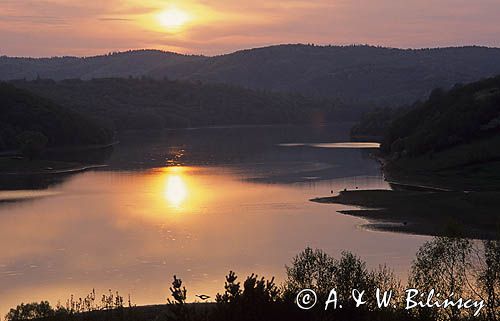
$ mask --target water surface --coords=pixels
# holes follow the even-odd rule
[[[331,148],[345,146],[349,123],[322,127],[299,127],[295,126],[223,128],[157,132],[132,132],[121,137],[121,142],[106,160],[108,168],[41,182],[41,178],[22,178],[23,183],[3,182],[1,195],[19,198],[17,202],[7,202],[0,205],[0,314],[18,303],[48,299],[54,304],[74,294],[78,297],[86,294],[94,288],[99,292],[114,289],[125,295],[130,293],[134,304],[152,304],[165,302],[173,273],[184,279],[191,300],[196,293],[212,295],[223,290],[224,274],[233,269],[242,279],[253,272],[283,281],[285,264],[289,263],[292,257],[307,246],[320,248],[337,257],[343,249],[355,252],[372,267],[385,263],[393,267],[399,275],[404,275],[417,249],[427,238],[418,236],[370,231],[363,228],[364,220],[336,213],[345,206],[309,202],[310,198],[329,195],[344,189],[390,188],[382,177],[378,164],[369,157],[369,150],[364,148]],[[8,186],[26,186],[26,191],[14,191]]]

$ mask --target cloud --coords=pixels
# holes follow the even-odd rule
[[[0,15],[0,21],[4,21],[16,23],[28,23],[41,24],[58,25],[62,25],[67,24],[66,20],[62,18],[54,16],[39,16],[33,15],[31,16],[27,15],[23,16],[9,15]]]
[[[98,20],[103,21],[133,21],[133,19],[127,18],[115,18],[105,17],[101,17],[103,18],[98,18]]]

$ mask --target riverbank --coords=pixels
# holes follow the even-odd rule
[[[483,162],[473,162],[439,168],[427,168],[428,164],[434,161],[427,159],[416,159],[414,160],[404,160],[396,162],[384,162],[382,166],[385,178],[390,183],[409,185],[419,185],[437,189],[456,191],[500,191],[500,160],[495,160]],[[436,166],[436,162],[432,165]]]
[[[470,192],[438,191],[404,191],[382,190],[360,190],[358,191],[343,191],[338,196],[312,199],[312,201],[320,203],[332,203],[356,206],[360,209],[345,210],[340,213],[363,218],[369,220],[367,227],[374,229],[435,236],[446,235],[459,235],[473,238],[486,239],[497,238],[500,221],[498,211],[500,204],[500,192]]]
[[[500,234],[500,216],[498,212],[500,205],[500,161],[474,162],[465,162],[463,146],[431,156],[393,160],[385,159],[382,154],[376,156],[381,165],[385,178],[393,190],[367,190],[343,191],[338,196],[312,199],[312,201],[322,203],[332,203],[356,206],[361,208],[352,210],[341,211],[341,213],[364,218],[370,221],[366,226],[372,229],[437,236],[441,235],[460,234],[468,237],[485,239],[498,238]]]

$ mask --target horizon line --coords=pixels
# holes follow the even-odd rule
[[[326,44],[304,43],[279,43],[277,44],[273,44],[247,48],[243,48],[225,53],[213,55],[209,55],[192,53],[184,53],[154,48],[145,48],[129,49],[114,51],[110,51],[106,53],[80,56],[74,55],[35,56],[11,56],[4,54],[0,54],[0,58],[25,59],[48,59],[67,58],[88,59],[135,52],[147,51],[191,57],[198,57],[211,58],[225,56],[247,51],[258,50],[276,47],[293,46],[305,46],[325,48],[329,48],[334,47],[338,48],[357,47],[364,47],[384,49],[406,51],[440,50],[445,49],[481,48],[486,49],[500,49],[500,47],[473,44],[467,45],[424,47],[392,47],[380,45],[366,44],[349,44],[345,45],[337,44]]]

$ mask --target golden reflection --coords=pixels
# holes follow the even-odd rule
[[[160,187],[163,194],[162,200],[163,204],[170,208],[184,211],[192,208],[195,202],[197,202],[200,196],[199,183],[197,177],[193,175],[194,168],[179,166],[169,166],[160,169],[161,175],[157,175],[157,181],[160,185],[157,187]]]
[[[171,206],[178,208],[183,204],[186,199],[188,195],[188,189],[186,184],[182,176],[178,174],[169,174],[167,177],[165,193],[165,199],[169,202]]]

